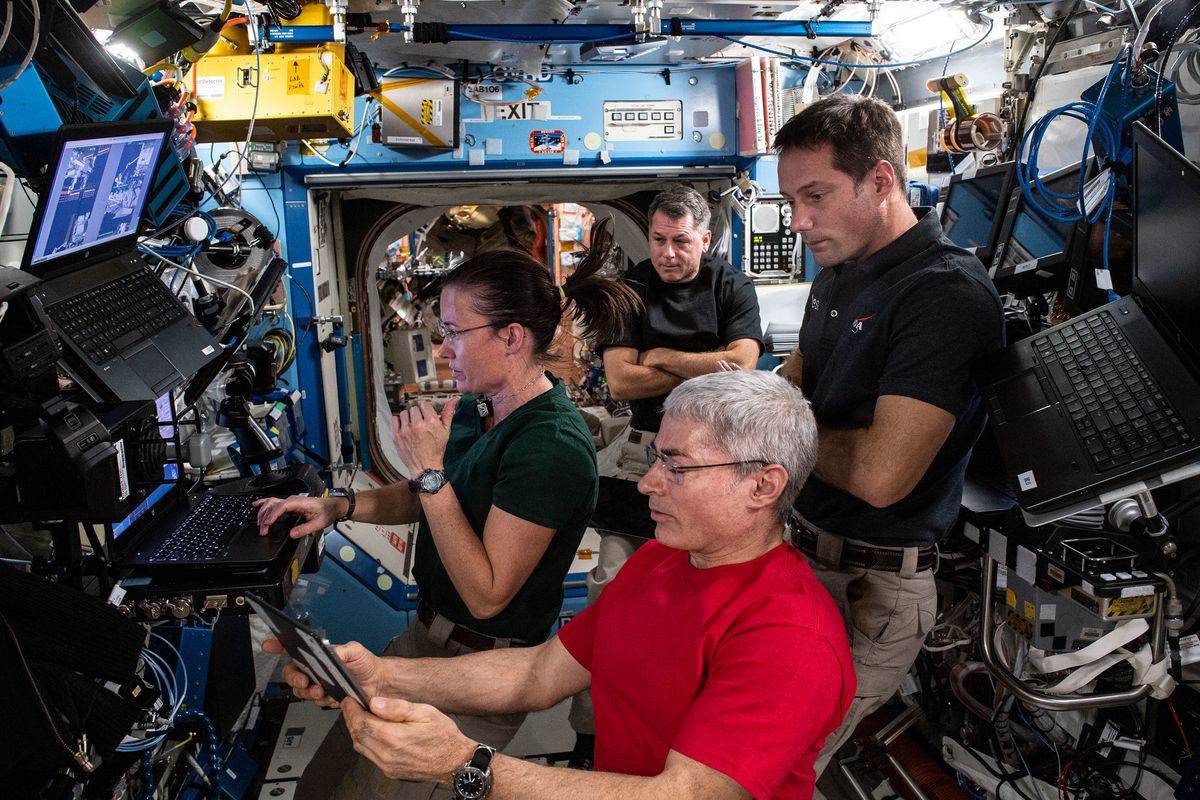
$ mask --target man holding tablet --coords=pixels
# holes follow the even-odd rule
[[[661,431],[647,454],[650,465],[638,488],[648,496],[657,538],[638,550],[597,601],[539,646],[485,651],[452,658],[380,658],[354,642],[335,650],[371,700],[366,709],[350,698],[340,704],[355,748],[390,778],[436,782],[461,800],[578,796],[591,798],[690,797],[717,798],[811,798],[815,761],[826,736],[837,727],[854,697],[855,680],[842,618],[797,549],[784,541],[784,519],[816,459],[816,424],[803,394],[784,379],[766,372],[740,371],[703,375],[680,384],[667,399]],[[595,772],[546,767],[501,755],[463,735],[445,713],[493,714],[545,709],[589,686],[593,692],[597,729]],[[332,706],[332,699],[291,664],[283,674],[298,696]],[[282,653],[279,642],[268,641],[263,649]]]

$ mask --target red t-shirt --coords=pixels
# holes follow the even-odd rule
[[[596,727],[595,769],[650,777],[663,771],[668,751],[674,750],[727,775],[758,799],[811,797],[814,789],[813,765],[827,735],[838,726],[854,697],[855,679],[843,619],[797,549],[783,544],[751,562],[701,569],[691,566],[688,553],[651,542],[634,554],[594,605],[574,617],[557,635],[570,654],[590,672]]]

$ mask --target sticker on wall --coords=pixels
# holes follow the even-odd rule
[[[530,151],[535,154],[556,154],[564,152],[566,145],[566,138],[563,130],[535,130],[530,133],[529,140]]]

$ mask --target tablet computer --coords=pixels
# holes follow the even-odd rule
[[[318,637],[303,624],[281,611],[247,593],[246,600],[288,652],[297,666],[313,681],[321,686],[329,696],[339,703],[347,696],[353,697],[365,708],[369,708],[369,698],[346,668],[327,641]]]

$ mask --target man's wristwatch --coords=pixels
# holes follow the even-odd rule
[[[447,483],[447,479],[443,470],[426,469],[415,477],[409,479],[408,485],[413,494],[420,493],[435,494]]]
[[[482,744],[477,744],[476,751],[469,761],[454,771],[452,781],[455,800],[481,800],[489,795],[492,783],[491,762],[496,752],[495,748]]]
[[[348,488],[336,488],[329,491],[329,496],[334,497],[344,497],[348,502],[347,511],[335,521],[340,522],[350,520],[356,507],[356,501],[354,489]]]

